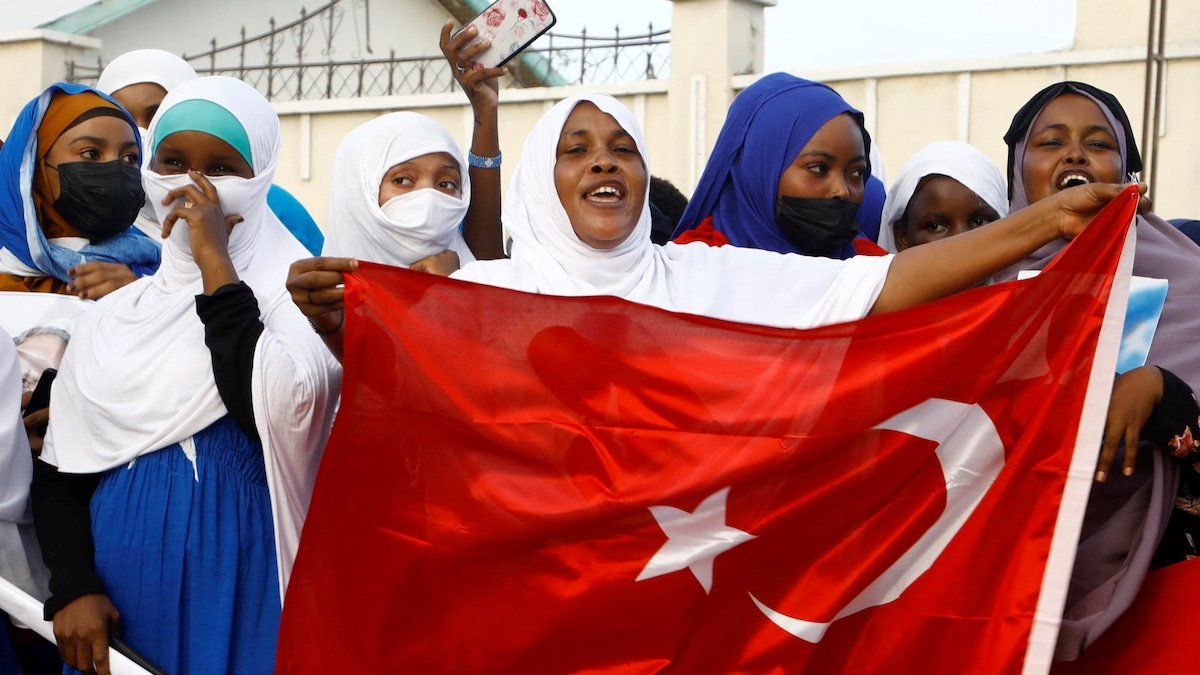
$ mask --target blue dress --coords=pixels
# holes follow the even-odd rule
[[[272,673],[281,608],[271,506],[261,445],[245,435],[228,415],[194,436],[195,464],[178,444],[138,458],[131,467],[114,468],[103,476],[91,502],[96,571],[120,615],[120,636],[153,665],[169,673]]]

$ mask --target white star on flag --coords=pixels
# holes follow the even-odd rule
[[[755,537],[748,533],[725,525],[727,498],[730,488],[726,487],[705,498],[694,511],[690,513],[674,507],[664,505],[648,507],[667,538],[667,542],[658,550],[635,580],[640,581],[689,568],[707,594],[711,590],[714,559],[719,555]]]

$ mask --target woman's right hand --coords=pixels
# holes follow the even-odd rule
[[[87,673],[109,674],[109,637],[116,629],[120,616],[106,595],[99,594],[88,594],[75,599],[57,612],[53,618],[53,629],[60,655],[64,662],[77,670]]]
[[[1092,183],[1063,190],[1039,202],[1035,205],[1047,210],[1051,222],[1057,226],[1058,237],[1071,239],[1079,235],[1097,214],[1115,198],[1130,186],[1128,185]],[[1138,189],[1141,195],[1139,211],[1145,203],[1147,186],[1139,183]]]
[[[293,301],[313,326],[318,333],[326,334],[337,331],[342,322],[341,314],[344,307],[344,274],[358,269],[358,261],[347,258],[321,257],[297,261],[290,266],[286,287]]]
[[[169,192],[162,202],[164,206],[173,206],[164,219],[162,226],[162,238],[167,240],[180,218],[188,223],[191,251],[197,261],[210,255],[228,258],[228,237],[234,226],[244,219],[238,214],[227,215],[223,211],[216,188],[201,171],[189,170],[187,176],[193,180],[193,184],[177,188]]]

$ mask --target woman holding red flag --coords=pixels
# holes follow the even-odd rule
[[[504,222],[514,239],[511,259],[471,263],[451,276],[460,279],[531,292],[571,296],[610,295],[666,309],[747,323],[804,328],[855,320],[869,314],[898,311],[969,288],[1051,242],[1076,235],[1104,205],[1123,189],[1118,185],[1097,183],[1063,192],[1025,211],[953,238],[910,249],[894,256],[853,258],[845,261],[735,247],[711,247],[701,244],[655,246],[649,239],[650,217],[647,203],[649,164],[642,131],[629,110],[611,96],[593,95],[568,98],[547,112],[531,132],[504,205]],[[293,299],[310,320],[325,321],[343,310],[342,274],[354,270],[354,260],[329,258],[303,268],[294,265],[287,284]],[[339,330],[326,341],[341,344]]]

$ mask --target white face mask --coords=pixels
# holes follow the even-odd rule
[[[388,234],[394,242],[412,253],[408,257],[416,256],[408,264],[428,256],[443,252],[449,248],[468,210],[468,205],[463,199],[451,196],[435,189],[427,188],[400,195],[389,200],[380,207]]]
[[[208,177],[216,189],[222,210],[226,216],[239,215],[248,220],[255,211],[265,207],[265,197],[260,181],[233,176]],[[188,174],[162,175],[148,169],[143,169],[143,187],[148,200],[152,203],[157,221],[161,224],[173,208],[174,204],[163,205],[162,202],[171,191],[194,183]],[[170,241],[182,250],[190,252],[190,242],[186,220],[180,219],[173,227],[169,237]]]
[[[164,205],[162,202],[172,190],[191,184],[191,180],[186,174],[172,175],[162,175],[148,169],[143,169],[143,187],[148,203],[153,207],[155,220],[161,225],[172,208],[173,204]],[[171,242],[182,250],[190,252],[186,221],[181,220],[175,224],[170,235]]]
[[[138,216],[138,220],[158,222],[154,205],[149,193],[147,191],[145,202]],[[148,155],[151,151],[149,143],[150,138],[148,129],[137,127],[141,142],[142,151],[144,155]]]

